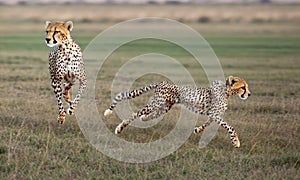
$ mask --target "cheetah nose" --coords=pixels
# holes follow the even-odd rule
[[[49,43],[51,39],[49,38],[45,38],[46,42]]]
[[[249,93],[248,96],[251,96],[251,93]]]

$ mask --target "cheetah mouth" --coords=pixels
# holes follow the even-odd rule
[[[48,47],[53,47],[57,46],[57,44],[53,44],[49,43],[46,41],[45,42]]]
[[[245,96],[245,92],[241,95],[239,95],[240,99],[245,100],[249,97],[247,96]]]

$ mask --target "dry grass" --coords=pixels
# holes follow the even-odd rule
[[[0,21],[5,25],[0,27],[0,149],[0,179],[126,179],[195,179],[199,178],[228,179],[300,179],[299,111],[300,107],[300,65],[298,61],[300,45],[298,20],[299,16],[299,5],[243,6],[177,6],[94,6],[86,5],[72,7],[58,6],[18,6],[14,7],[0,6]],[[83,48],[101,28],[108,27],[112,22],[139,16],[162,16],[184,20],[199,31],[205,31],[204,35],[218,55],[226,75],[231,74],[244,77],[248,81],[252,95],[247,101],[231,98],[229,109],[224,118],[238,131],[242,148],[234,149],[225,130],[220,128],[217,135],[205,149],[198,148],[199,136],[192,135],[185,144],[175,152],[163,159],[148,164],[128,164],[114,160],[97,151],[84,137],[74,117],[67,117],[66,123],[61,126],[56,123],[56,101],[49,82],[47,55],[48,49],[43,42],[43,20],[57,18],[57,12],[62,12],[60,19],[71,19],[75,21],[74,37]],[[96,99],[101,113],[110,103],[110,87],[113,76],[120,65],[120,56],[123,64],[130,57],[145,52],[140,43],[149,49],[163,49],[163,53],[170,54],[174,53],[174,46],[161,48],[161,43],[134,42],[130,46],[122,48],[110,57],[110,61],[105,64],[106,70],[99,75],[96,90]],[[131,141],[142,142],[152,141],[167,134],[175,125],[177,109],[173,109],[174,114],[168,114],[164,120],[156,126],[145,130],[131,127],[127,129],[121,137]],[[188,63],[184,65],[196,76],[197,83],[207,82],[198,66]],[[120,120],[113,115],[105,124],[112,130]],[[156,81],[158,77],[147,76],[140,79],[135,86],[143,85],[143,79]],[[203,24],[194,21],[205,15],[209,17],[209,23]],[[131,102],[137,106],[142,105],[146,99],[142,97]],[[176,51],[179,59],[189,59],[188,55]],[[261,21],[254,21],[255,16],[265,20]],[[206,119],[199,118],[198,125]],[[226,18],[234,19],[225,23]],[[106,23],[105,18],[109,19]]]

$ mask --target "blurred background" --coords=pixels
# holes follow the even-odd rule
[[[50,3],[100,3],[127,3],[142,4],[146,3],[153,4],[159,3],[157,4],[164,4],[168,3],[172,4],[189,3],[272,3],[270,2],[277,3],[296,3],[300,1],[298,0],[1,0],[0,2],[4,3],[5,4],[15,4],[22,3],[20,4],[33,3],[45,4]]]

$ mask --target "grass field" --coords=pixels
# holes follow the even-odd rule
[[[0,6],[0,116],[0,179],[202,179],[300,179],[300,173],[300,113],[300,60],[300,5],[209,5],[199,6],[185,5],[181,6],[131,5],[57,5],[47,6],[37,5],[15,6]],[[120,21],[132,18],[148,16],[160,16],[178,20],[192,27],[204,36],[216,53],[222,65],[225,75],[234,75],[243,77],[248,81],[252,95],[247,101],[241,101],[237,98],[232,98],[224,119],[237,129],[242,146],[238,149],[232,147],[229,136],[224,129],[219,128],[218,133],[206,148],[200,149],[198,146],[199,136],[193,135],[176,151],[167,157],[154,162],[143,164],[133,164],[121,162],[110,158],[96,150],[82,134],[75,117],[68,116],[64,125],[57,124],[56,119],[57,113],[56,100],[50,85],[48,69],[48,49],[44,42],[44,20],[74,20],[73,38],[84,48],[102,30]],[[105,71],[100,72],[96,89],[96,99],[100,113],[110,105],[110,86],[114,75],[121,63],[139,54],[157,50],[182,60],[190,57],[184,52],[174,51],[174,46],[158,41],[137,41],[120,48],[117,52],[111,55]],[[174,126],[178,109],[174,108],[157,126],[146,129],[128,128],[120,137],[135,142],[147,142],[166,135]],[[187,63],[185,66],[197,77],[196,82],[200,84],[207,81],[201,68]],[[120,121],[115,115],[104,121],[112,131]],[[147,100],[145,96],[132,102],[138,106]],[[147,81],[157,81],[158,77],[146,76]],[[198,125],[204,122],[205,118],[199,118]],[[141,79],[136,85],[144,85]]]

